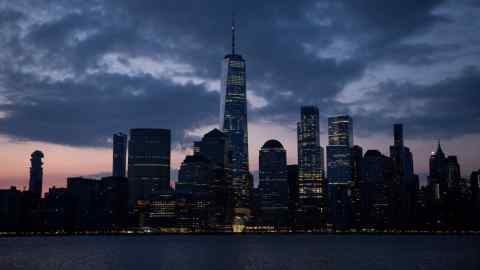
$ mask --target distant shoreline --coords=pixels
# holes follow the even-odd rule
[[[480,236],[480,231],[444,231],[422,232],[245,232],[241,233],[227,232],[187,232],[185,233],[177,232],[103,232],[81,231],[76,232],[20,232],[0,232],[0,238],[21,237],[62,237],[66,236],[70,237],[81,236],[161,236],[165,235],[194,236],[204,236],[208,235],[229,236],[268,235],[326,235],[339,236],[343,235],[376,236],[380,235],[393,236],[412,236],[416,235],[423,236]]]

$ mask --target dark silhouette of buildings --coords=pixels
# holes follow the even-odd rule
[[[46,228],[54,230],[70,229],[74,227],[72,216],[72,201],[70,200],[69,193],[67,188],[58,188],[54,186],[50,188],[47,193],[45,193],[44,209],[43,213],[45,217],[43,217]]]
[[[289,190],[289,196],[288,194],[289,201],[288,206],[289,204],[289,220],[290,228],[295,231],[296,214],[297,208],[299,201],[299,188],[298,177],[299,179],[298,172],[298,165],[294,164],[290,165],[287,165],[287,174]]]
[[[127,141],[128,139],[126,134],[121,133],[117,133],[113,135],[113,162],[112,175],[115,177],[126,177],[127,150]]]
[[[259,185],[258,189],[259,197],[259,207],[258,211],[259,217],[257,220],[260,225],[267,226],[271,226],[279,230],[288,230],[288,211],[289,193],[288,176],[286,156],[286,152],[282,144],[276,140],[269,140],[261,147],[259,155]]]
[[[390,148],[390,157],[393,163],[393,176],[390,193],[391,209],[389,214],[392,222],[396,224],[401,225],[407,228],[413,226],[416,208],[416,192],[418,189],[418,176],[414,175],[413,158],[409,148],[404,145],[403,126],[402,124],[395,124],[393,128],[394,140],[394,144]]]
[[[224,61],[222,79],[222,89],[220,113],[220,124],[221,128],[229,137],[230,142],[231,164],[233,184],[234,200],[235,223],[242,227],[247,222],[250,215],[251,190],[249,177],[248,142],[247,107],[246,74],[246,66],[245,61],[242,56],[236,53],[235,48],[235,24],[232,22],[232,52],[224,57]]]
[[[352,179],[351,190],[352,219],[351,220],[353,228],[360,229],[364,223],[363,218],[367,214],[362,212],[366,209],[362,205],[363,201],[361,195],[364,188],[364,178],[362,177],[363,151],[362,147],[356,145],[352,147],[351,152]]]
[[[432,199],[435,201],[440,201],[446,198],[447,191],[448,185],[447,181],[448,173],[448,164],[447,159],[443,151],[439,141],[436,152],[435,150],[430,157],[429,166],[430,170],[429,177],[429,185],[431,189],[432,194]]]
[[[296,216],[296,225],[301,229],[305,230],[318,229],[322,227],[325,223],[327,211],[325,183],[324,162],[324,154],[323,149],[320,145],[319,122],[319,112],[317,107],[313,106],[303,106],[301,109],[301,118],[297,125],[298,159],[298,204]]]
[[[480,228],[480,168],[479,170],[472,172],[470,178],[470,200],[468,203],[469,207],[466,207],[474,214],[469,216],[472,217],[467,221],[470,221],[476,228]]]
[[[191,156],[187,156],[180,167],[178,181],[175,192],[176,200],[176,222],[178,227],[185,231],[230,231],[233,223],[232,215],[233,207],[233,188],[231,170],[231,161],[229,136],[217,129],[213,129],[204,136],[201,141],[194,142],[194,154]]]
[[[93,229],[98,225],[97,214],[97,207],[96,207],[100,197],[100,182],[99,180],[80,177],[67,178],[67,187],[72,204],[72,221],[74,229]]]
[[[40,198],[42,196],[43,174],[43,163],[42,159],[44,158],[44,154],[42,152],[37,150],[31,154],[31,156],[30,163],[31,161],[30,173],[29,190],[36,198]]]
[[[81,177],[73,177],[67,179],[67,189],[54,190],[50,190],[47,197],[50,204],[50,209],[60,209],[61,203],[67,203],[67,207],[62,211],[67,211],[64,226],[67,229],[72,229],[76,230],[83,229],[118,229],[125,228],[128,223],[128,182],[126,178],[122,177],[105,177],[100,180]]]
[[[24,212],[22,205],[22,192],[18,190],[14,187],[9,188],[11,189],[0,190],[0,231],[21,231],[23,228],[22,224]]]
[[[195,230],[204,230],[208,229],[208,219],[210,203],[209,184],[209,176],[211,168],[210,161],[206,158],[199,154],[191,156],[187,156],[181,165],[178,176],[178,182],[176,185],[176,190],[177,202],[182,202],[178,204],[177,214],[179,213],[178,219],[181,227],[188,228]]]
[[[232,22],[232,51],[224,57],[220,111],[220,129],[213,129],[193,144],[193,154],[185,157],[178,172],[178,181],[174,190],[170,185],[171,130],[153,128],[131,129],[128,144],[128,178],[126,178],[127,136],[121,133],[113,134],[113,161],[112,176],[100,180],[80,177],[67,178],[67,188],[51,187],[42,199],[43,153],[39,151],[32,153],[28,192],[13,188],[0,191],[0,232],[39,232],[118,231],[131,230],[170,232],[263,232],[355,230],[360,231],[392,230],[411,231],[480,230],[480,170],[472,172],[469,183],[462,178],[461,169],[457,156],[446,156],[440,144],[430,157],[430,168],[427,187],[420,187],[418,177],[414,172],[412,152],[404,143],[403,124],[393,125],[393,144],[389,148],[389,157],[376,150],[368,150],[364,155],[362,147],[353,144],[353,119],[346,115],[328,118],[327,176],[325,172],[324,151],[320,144],[319,111],[316,106],[302,106],[300,120],[297,124],[298,165],[287,165],[285,147],[277,140],[268,140],[259,151],[259,187],[253,189],[253,176],[249,171],[246,75],[245,59],[235,51],[235,26]]]
[[[388,228],[390,215],[390,205],[389,196],[391,188],[392,172],[392,160],[389,158],[383,155],[377,150],[368,150],[364,155],[361,168],[362,168],[361,201],[362,205],[361,216],[361,223],[363,228],[367,228],[384,229]]]
[[[210,221],[214,224],[210,227],[216,230],[230,230],[233,222],[234,215],[233,211],[234,207],[234,191],[232,171],[232,157],[230,145],[230,137],[226,134],[217,129],[214,129],[205,135],[199,143],[200,147],[199,155],[201,155],[210,161],[210,169],[208,182],[211,195]]]

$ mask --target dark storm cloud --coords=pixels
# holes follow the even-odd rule
[[[177,142],[183,141],[186,130],[217,122],[219,102],[218,93],[207,91],[207,81],[219,80],[221,59],[229,50],[232,2],[228,1],[113,0],[109,1],[39,1],[32,4],[18,0],[0,11],[0,27],[19,30],[4,34],[2,64],[0,71],[0,96],[6,97],[9,102],[0,106],[0,111],[7,111],[7,117],[0,119],[0,132],[17,138],[38,140],[73,145],[106,145],[106,139],[113,132],[139,126],[155,126],[172,128]],[[449,24],[449,19],[431,12],[445,1],[301,1],[235,1],[238,35],[238,50],[247,59],[248,87],[269,102],[266,106],[252,111],[250,119],[269,118],[284,123],[298,118],[299,105],[304,104],[318,104],[323,117],[336,112],[349,112],[349,105],[337,102],[335,98],[346,85],[361,78],[368,67],[380,63],[397,63],[405,65],[426,65],[438,62],[437,52],[457,50],[457,45],[406,44],[402,42],[409,37],[420,34],[439,24]],[[147,58],[165,65],[172,63],[187,66],[189,71],[174,70],[160,76],[152,75],[145,71],[134,72],[129,59]],[[456,127],[447,128],[430,119],[407,116],[401,120],[414,126],[428,127],[433,132],[453,134],[463,133],[461,121],[454,121]],[[384,116],[367,117],[360,114],[358,127],[372,131],[385,131],[387,122],[391,120],[387,107]],[[395,87],[403,89],[385,100],[427,99],[424,95],[432,95],[437,98],[434,91],[412,92],[402,90],[419,87],[392,82]],[[193,79],[202,79],[200,83],[180,83],[171,77],[179,75]],[[105,64],[105,57],[112,54],[119,56],[116,63]],[[450,87],[460,83],[468,76],[464,73],[462,77],[448,81]],[[464,100],[446,90],[452,103]],[[382,95],[390,95],[392,87],[383,87]],[[455,109],[458,117],[472,112]],[[434,106],[428,105],[423,110],[434,113]],[[116,65],[130,70],[118,72]],[[447,118],[453,108],[445,108]],[[441,102],[437,99],[432,104]]]
[[[360,115],[355,119],[358,125],[367,126],[371,129],[362,129],[364,135],[376,130],[390,130],[393,123],[404,123],[408,128],[409,135],[415,137],[422,137],[431,139],[451,137],[459,134],[463,135],[480,133],[480,126],[475,123],[480,123],[480,107],[477,103],[480,99],[480,70],[475,67],[470,67],[463,70],[459,77],[443,80],[433,85],[425,86],[408,83],[399,83],[391,81],[382,85],[383,91],[375,97],[383,102],[383,108],[375,113],[378,117],[364,116]],[[406,110],[412,113],[406,116],[402,115]]]
[[[78,146],[86,145],[97,146],[105,146],[111,133],[115,131],[126,131],[130,128],[143,127],[172,128],[175,141],[182,141],[184,137],[183,130],[188,127],[192,127],[211,121],[211,116],[215,114],[219,102],[218,95],[203,91],[202,87],[190,85],[179,87],[168,82],[155,79],[150,76],[133,77],[102,74],[90,76],[88,81],[76,82],[68,80],[54,83],[45,80],[39,81],[31,77],[14,77],[18,81],[22,81],[22,88],[36,87],[34,91],[8,105],[0,105],[0,110],[11,113],[10,117],[0,120],[0,132],[20,138],[47,141]],[[142,89],[143,91],[133,95],[128,89]],[[32,80],[36,82],[31,85]]]

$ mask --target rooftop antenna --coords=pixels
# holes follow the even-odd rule
[[[232,35],[232,55],[235,55],[235,14],[232,10],[232,23],[231,27]]]

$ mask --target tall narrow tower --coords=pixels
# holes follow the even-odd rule
[[[326,198],[324,172],[324,151],[320,144],[319,119],[319,111],[317,106],[301,106],[301,120],[297,123],[298,155],[298,190],[299,202],[296,215],[296,219],[297,227],[305,229],[318,229],[325,223],[326,213]]]
[[[353,122],[351,117],[347,115],[332,117],[328,118],[328,132],[329,144],[327,147],[327,165],[328,187],[328,207],[329,205],[328,215],[329,223],[336,228],[343,228],[348,227],[351,220],[351,187],[353,183],[352,152],[351,148],[353,145]]]
[[[42,159],[44,158],[44,154],[40,151],[37,150],[37,151],[32,152],[30,162],[31,160],[30,175],[29,186],[29,190],[35,197],[40,198],[42,194],[43,174],[43,163]]]
[[[112,175],[115,177],[125,177],[126,175],[127,145],[127,135],[122,133],[117,133],[113,135],[113,166]]]
[[[220,126],[223,132],[229,136],[230,142],[231,162],[233,179],[232,184],[234,196],[234,207],[235,223],[242,223],[244,219],[250,215],[249,207],[250,197],[250,185],[248,157],[248,141],[247,118],[246,74],[246,68],[245,61],[242,56],[236,53],[235,48],[235,23],[232,19],[232,51],[224,57],[222,76],[222,90],[220,114]]]

